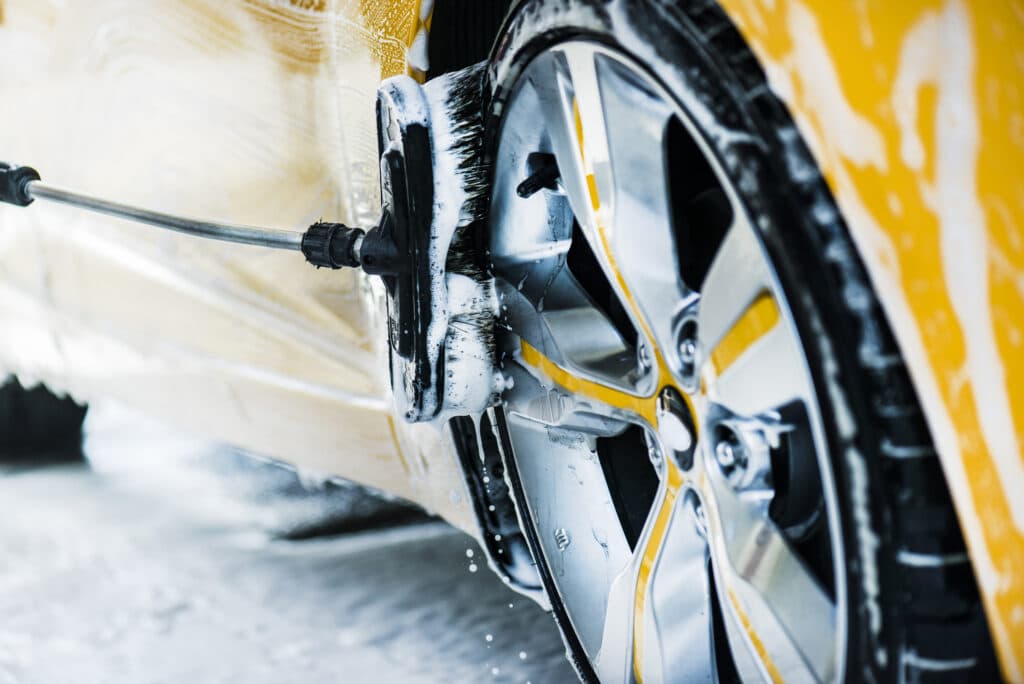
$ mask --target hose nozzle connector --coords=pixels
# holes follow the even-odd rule
[[[26,207],[34,201],[30,193],[28,185],[31,181],[41,180],[39,174],[33,167],[12,165],[4,162],[0,162],[0,202]]]
[[[311,225],[302,236],[301,251],[309,263],[315,266],[335,269],[360,266],[359,249],[366,232],[358,228],[352,228],[340,223],[318,222]]]

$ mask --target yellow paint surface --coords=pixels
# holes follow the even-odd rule
[[[1024,483],[1021,444],[1024,439],[1024,203],[1024,5],[1018,0],[859,0],[721,0],[765,66],[772,86],[788,104],[837,198],[891,322],[924,405],[974,561],[1005,676],[1014,682],[1024,680]]]
[[[560,367],[524,340],[520,341],[520,352],[522,361],[527,365],[540,371],[557,385],[568,392],[600,402],[612,407],[638,415],[654,428],[657,424],[656,412],[658,395],[644,396],[635,395],[610,386],[583,378]]]
[[[385,78],[406,72],[406,53],[421,25],[419,18],[420,0],[359,0],[359,13],[363,16],[365,23],[373,38],[369,44],[381,66],[381,77]]]
[[[668,459],[666,463],[666,485],[665,494],[646,542],[638,569],[634,600],[634,615],[633,668],[634,676],[638,683],[642,684],[643,678],[642,666],[643,660],[643,631],[636,626],[641,624],[645,610],[646,597],[650,576],[662,547],[680,488],[684,481],[683,473]]]
[[[762,291],[723,337],[710,355],[710,363],[715,375],[720,376],[752,345],[770,331],[780,320],[780,312],[772,295]]]

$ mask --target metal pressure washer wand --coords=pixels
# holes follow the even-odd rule
[[[366,231],[339,223],[318,222],[310,226],[303,232],[271,229],[202,220],[154,211],[79,193],[44,183],[34,168],[0,162],[0,202],[24,207],[39,199],[47,200],[154,226],[193,236],[240,244],[301,252],[311,264],[318,267],[337,268],[362,266],[360,253],[366,236]]]
[[[303,234],[295,231],[275,230],[221,223],[172,215],[131,206],[74,192],[37,181],[29,181],[26,189],[31,199],[44,199],[159,227],[191,235],[235,243],[289,250],[301,250]]]

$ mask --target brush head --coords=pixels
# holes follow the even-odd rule
[[[482,155],[483,133],[482,117],[484,64],[440,76],[422,86],[405,76],[387,80],[377,94],[382,160],[382,196],[399,254],[408,256],[406,267],[384,281],[387,286],[392,385],[398,410],[410,422],[436,420],[453,414],[479,412],[494,402],[503,379],[496,370],[494,332],[497,304],[493,286],[474,236],[484,223],[489,203],[489,170]]]
[[[486,218],[489,204],[489,169],[483,154],[483,102],[485,61],[463,69],[439,76],[426,84],[423,89],[430,107],[431,133],[435,167],[435,179],[443,181],[445,187],[439,189],[439,198],[452,204],[457,210],[456,227],[462,227]]]

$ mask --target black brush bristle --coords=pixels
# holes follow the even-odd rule
[[[482,62],[442,76],[447,82],[446,112],[450,133],[449,149],[437,152],[451,155],[456,161],[460,184],[467,195],[460,211],[459,225],[464,226],[485,218],[488,212],[490,175],[488,166],[483,154],[483,93],[486,62]]]

